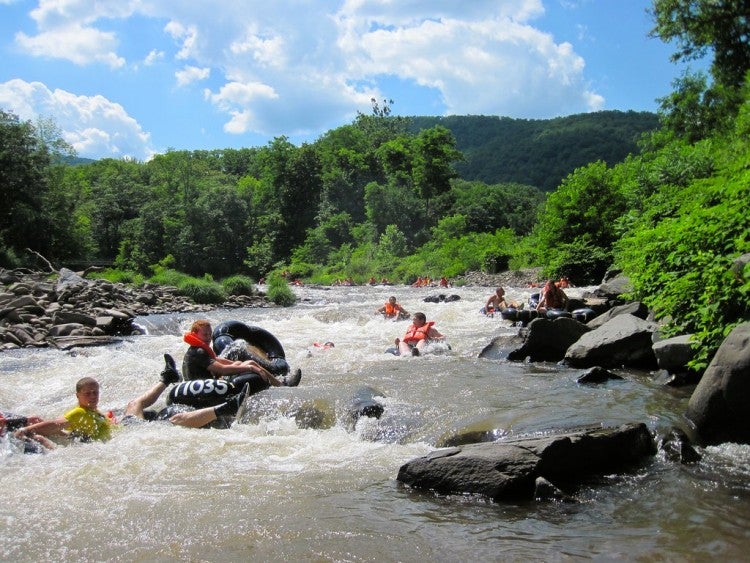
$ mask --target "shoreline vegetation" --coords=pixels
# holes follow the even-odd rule
[[[288,282],[278,274],[272,276],[264,293],[250,277],[234,276],[221,282],[192,278],[176,272],[163,271],[149,280],[135,279],[123,282],[126,276],[107,276],[106,272],[86,271],[76,272],[63,268],[58,271],[0,270],[0,351],[28,347],[52,347],[67,349],[77,346],[108,344],[117,336],[134,334],[133,319],[137,316],[169,313],[204,312],[219,308],[292,306],[297,302]],[[454,286],[498,286],[526,287],[538,281],[539,269],[530,269],[492,274],[471,271],[452,281]],[[438,288],[437,283],[425,288]]]

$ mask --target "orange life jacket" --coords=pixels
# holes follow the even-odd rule
[[[206,343],[199,338],[194,332],[189,332],[184,334],[183,340],[191,346],[201,348],[207,352],[210,358],[215,359],[217,356],[213,349]]]
[[[413,324],[409,326],[407,330],[405,335],[402,340],[407,343],[416,342],[427,339],[429,330],[435,323],[432,321],[430,321],[418,328]]]
[[[384,303],[385,311],[385,316],[387,317],[396,316],[402,309],[400,305],[396,304],[392,304],[389,302]]]

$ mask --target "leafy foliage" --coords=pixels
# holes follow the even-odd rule
[[[296,298],[293,293],[289,288],[285,279],[277,272],[272,272],[268,277],[267,282],[268,286],[267,295],[268,299],[280,306],[291,306],[296,302]]]
[[[747,212],[747,203],[750,199],[750,142],[738,135],[733,142],[713,152],[717,172],[709,178],[698,177],[682,186],[672,186],[655,194],[644,207],[644,213],[617,245],[619,261],[630,276],[637,296],[653,309],[658,317],[669,321],[667,333],[692,333],[699,352],[694,364],[695,369],[704,368],[723,339],[734,326],[750,319],[750,295],[746,270],[743,277],[733,273],[732,264],[741,255],[750,251],[750,216]],[[737,129],[743,130],[746,125],[740,118]]]
[[[249,276],[235,275],[222,280],[221,283],[226,293],[230,295],[239,295],[252,296],[254,293],[254,282]]]

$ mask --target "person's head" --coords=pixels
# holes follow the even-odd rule
[[[420,326],[426,323],[426,317],[424,313],[420,312],[415,312],[412,318],[415,325]]]
[[[76,384],[76,396],[78,400],[79,406],[91,410],[96,409],[98,405],[100,388],[99,383],[93,377],[83,377]]]
[[[396,304],[397,301],[395,296],[390,296],[388,300],[389,303],[393,305]]]
[[[195,321],[192,325],[190,329],[191,333],[195,333],[201,340],[207,343],[211,341],[212,331],[211,325],[209,321],[204,319]]]
[[[505,293],[503,288],[501,287],[497,287],[495,291],[496,295],[500,298],[503,298],[504,294]]]

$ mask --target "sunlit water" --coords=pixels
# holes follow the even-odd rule
[[[701,450],[702,462],[688,467],[667,461],[660,455],[629,475],[607,476],[577,491],[577,504],[544,503],[496,504],[474,497],[447,497],[409,490],[395,480],[402,463],[427,453],[450,432],[483,420],[505,435],[533,434],[573,426],[644,422],[658,435],[681,423],[690,390],[663,388],[647,373],[621,372],[625,379],[600,385],[578,385],[580,371],[552,364],[527,364],[477,358],[494,336],[514,331],[509,322],[477,313],[492,289],[480,288],[351,287],[326,289],[294,288],[302,301],[292,308],[220,310],[204,315],[213,322],[236,319],[263,327],[279,337],[291,365],[304,370],[300,387],[269,390],[250,398],[248,422],[225,430],[182,428],[156,422],[121,428],[110,442],[65,446],[43,455],[17,454],[6,440],[0,440],[0,464],[3,490],[0,517],[0,557],[4,561],[171,561],[455,561],[616,559],[625,560],[747,560],[750,543],[750,447],[729,445]],[[156,382],[165,350],[180,360],[186,348],[180,337],[197,315],[139,317],[150,334],[129,338],[111,346],[71,351],[27,350],[0,353],[0,410],[57,417],[74,404],[74,381],[91,374],[102,382],[101,409],[121,411],[128,400]],[[384,352],[409,323],[386,321],[373,312],[393,293],[410,312],[424,311],[452,346],[418,358],[400,358]],[[350,398],[364,384],[380,391],[386,407],[382,420],[363,419],[352,429],[344,415]],[[300,428],[293,415],[311,406],[325,417],[317,429]],[[462,297],[455,302],[427,303],[422,298],[443,293]],[[509,288],[510,299],[525,300],[531,290]],[[336,347],[323,352],[312,344],[331,340]]]

